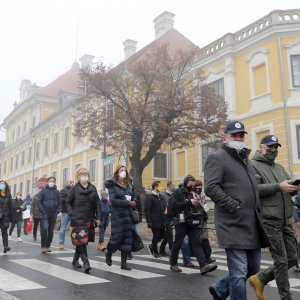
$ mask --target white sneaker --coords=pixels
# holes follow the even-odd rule
[[[22,242],[22,239],[19,237],[16,239],[20,242]]]
[[[9,234],[8,238],[9,242],[11,240],[11,236]]]

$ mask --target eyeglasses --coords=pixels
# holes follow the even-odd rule
[[[279,145],[278,144],[274,144],[272,145],[267,145],[267,148],[270,149],[278,149]]]

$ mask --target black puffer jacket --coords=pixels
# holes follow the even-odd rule
[[[0,193],[0,211],[3,211],[3,216],[0,220],[0,227],[1,229],[8,228],[12,217],[12,198],[10,192],[7,192],[4,197]]]
[[[16,198],[12,200],[12,219],[11,221],[15,222],[22,221],[22,212],[26,210],[26,207],[25,207],[22,199],[18,199]],[[19,212],[16,211],[19,210]],[[20,207],[23,206],[22,208]]]
[[[60,205],[59,192],[56,187],[56,186],[50,188],[47,184],[47,186],[39,192],[38,199],[38,207],[40,210],[42,214],[54,214],[59,213],[60,209]]]
[[[109,197],[112,206],[111,211],[111,234],[109,242],[107,246],[107,250],[111,252],[118,250],[128,253],[131,252],[132,246],[132,221],[130,213],[130,208],[127,200],[126,199],[125,195],[129,195],[134,199],[133,195],[133,191],[131,186],[123,187],[118,184],[113,180],[109,180],[105,182],[106,189],[107,187],[109,192]]]
[[[38,194],[34,195],[33,197],[31,206],[30,211],[31,214],[33,219],[41,219],[42,215],[37,203],[38,201]]]
[[[71,188],[66,201],[66,207],[69,215],[71,219],[71,227],[85,227],[88,221],[100,220],[100,214],[101,216],[99,201],[99,197],[96,188],[93,184],[89,183],[86,189],[79,183],[77,183]]]
[[[60,190],[59,194],[60,198],[61,206],[61,213],[67,213],[68,211],[67,212],[66,202],[69,192],[71,188],[70,186],[66,186],[64,189]]]
[[[144,210],[148,226],[152,228],[159,229],[163,229],[164,227],[164,212],[166,208],[166,204],[163,198],[158,194],[156,195],[152,192],[151,194],[147,194],[146,197],[145,202],[145,206]]]

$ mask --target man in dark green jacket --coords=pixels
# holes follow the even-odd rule
[[[274,265],[249,278],[249,283],[255,290],[257,299],[261,300],[265,299],[263,292],[264,286],[269,282],[275,279],[281,299],[288,300],[292,299],[289,282],[288,273],[288,269],[297,264],[298,260],[297,253],[297,243],[294,234],[293,228],[289,220],[293,214],[293,209],[291,197],[300,187],[292,185],[292,181],[287,173],[281,165],[275,162],[278,152],[278,147],[281,147],[277,137],[273,135],[268,135],[263,137],[260,143],[259,149],[255,154],[251,162],[255,170],[259,194],[261,200],[262,212],[264,227],[270,240],[272,245],[269,249],[274,261]]]

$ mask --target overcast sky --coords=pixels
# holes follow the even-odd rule
[[[14,102],[19,101],[19,89],[22,79],[28,79],[40,86],[45,86],[70,68],[76,57],[76,35],[78,22],[78,58],[85,54],[91,54],[97,57],[102,57],[106,63],[117,65],[123,58],[123,42],[129,38],[138,41],[138,51],[154,39],[154,28],[152,20],[165,10],[175,14],[175,28],[196,44],[202,47],[229,32],[234,32],[240,29],[276,9],[300,8],[300,0],[254,0],[250,1],[232,0],[211,0],[205,1],[193,0],[52,0],[11,0],[0,2],[0,37],[1,41],[0,52],[0,123],[12,111]],[[0,133],[0,140],[4,139],[4,133]]]

